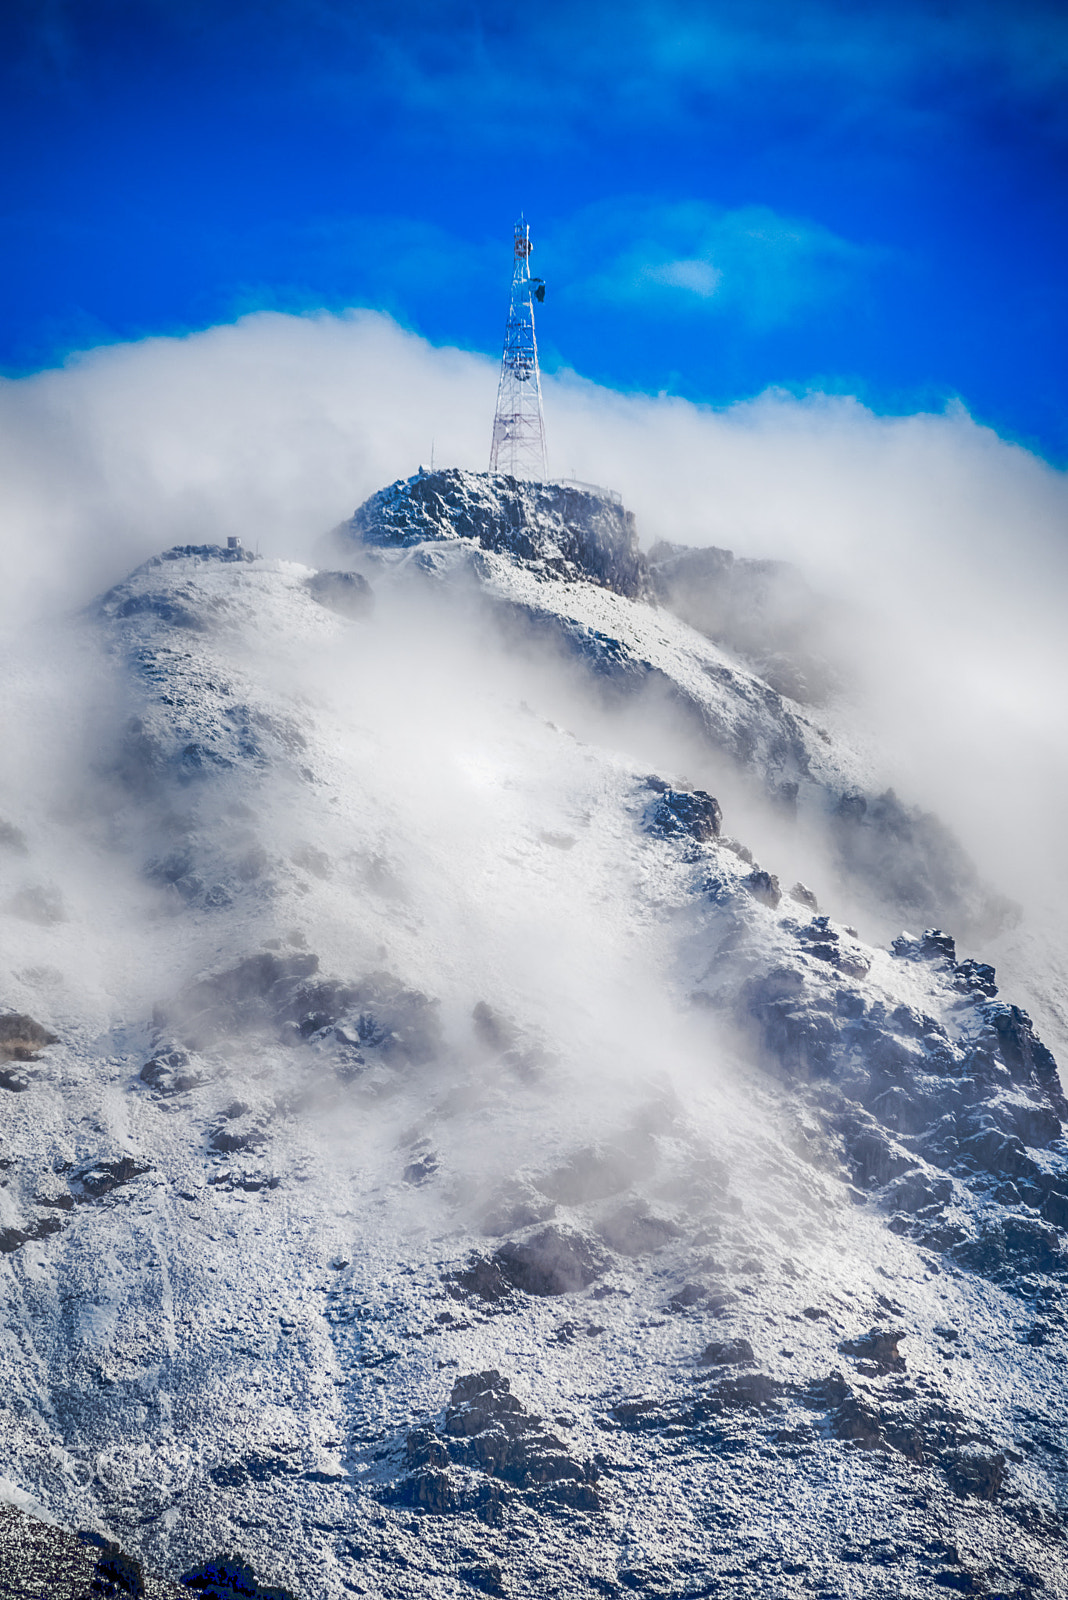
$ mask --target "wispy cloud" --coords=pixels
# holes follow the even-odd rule
[[[549,241],[564,274],[564,296],[589,305],[627,306],[669,315],[728,310],[760,332],[788,322],[806,307],[847,290],[875,253],[839,237],[817,223],[784,217],[761,205],[725,210],[701,201],[670,204],[632,197],[603,202],[577,215]]]

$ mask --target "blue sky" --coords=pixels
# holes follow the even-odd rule
[[[507,305],[512,217],[525,207],[549,293],[538,323],[544,361],[616,387],[724,403],[778,385],[855,393],[882,412],[937,408],[956,397],[978,418],[1063,465],[1068,456],[1068,15],[1061,4],[968,0],[946,3],[743,0],[576,0],[519,6],[403,0],[8,0],[0,21],[0,121],[5,152],[0,203],[0,368],[12,375],[50,364],[75,348],[223,322],[253,308],[379,307],[435,342],[495,352]]]

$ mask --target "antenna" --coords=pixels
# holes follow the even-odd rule
[[[505,335],[490,456],[490,473],[503,472],[518,478],[546,478],[548,473],[540,379],[534,323],[533,301],[544,301],[544,281],[530,276],[529,259],[532,248],[526,219],[521,215],[514,228],[514,259],[510,306]]]

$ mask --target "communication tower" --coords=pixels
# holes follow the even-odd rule
[[[529,259],[532,248],[528,225],[521,214],[514,231],[514,260],[510,307],[506,327],[490,457],[490,471],[510,474],[517,478],[546,478],[548,472],[538,359],[534,324],[533,301],[544,301],[545,281],[530,276]]]

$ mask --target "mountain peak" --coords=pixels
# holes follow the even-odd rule
[[[471,539],[484,549],[510,554],[563,578],[586,580],[634,600],[652,595],[647,562],[639,548],[634,518],[614,492],[571,481],[522,481],[510,476],[450,468],[429,472],[423,469],[406,480],[398,480],[366,500],[340,531],[367,545],[403,547],[427,541]]]

